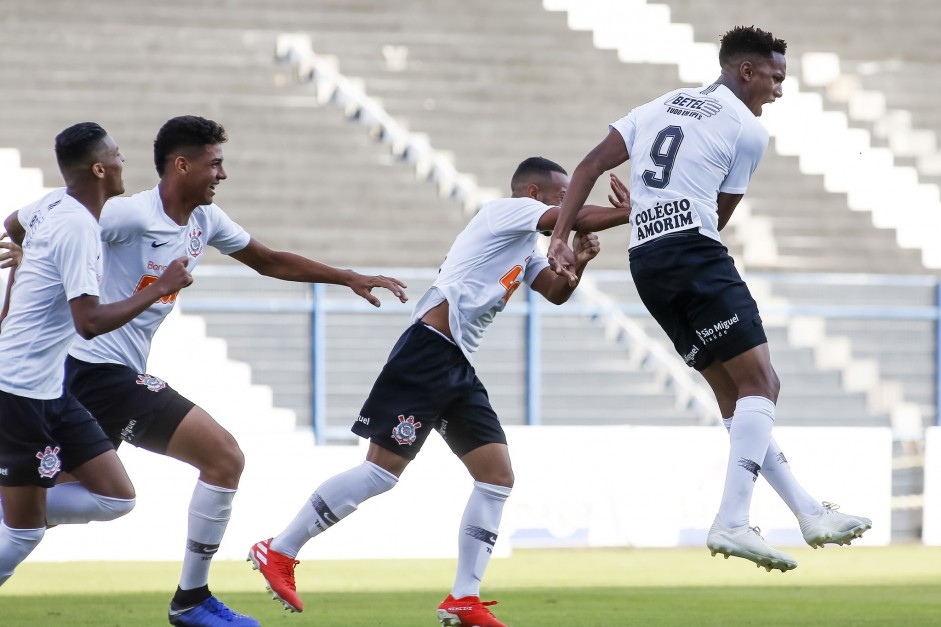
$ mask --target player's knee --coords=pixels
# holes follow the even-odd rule
[[[233,439],[217,451],[199,467],[203,481],[212,485],[217,485],[227,487],[236,487],[244,470],[245,460],[244,453]]]
[[[508,488],[513,488],[515,480],[515,475],[511,468],[500,468],[498,469],[494,469],[488,473],[486,477],[477,480],[490,484]]]

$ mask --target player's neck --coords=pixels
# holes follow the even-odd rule
[[[69,184],[66,188],[66,193],[85,207],[92,215],[97,222],[100,218],[100,215],[104,204],[108,198],[103,191],[96,186],[92,186],[77,184]]]
[[[188,199],[176,188],[162,180],[158,185],[158,190],[163,207],[163,209],[167,216],[177,224],[182,226],[187,224],[190,217],[199,203]]]
[[[715,84],[722,85],[726,87],[737,97],[744,102],[744,89],[740,82],[738,81],[732,76],[723,71],[714,83]]]

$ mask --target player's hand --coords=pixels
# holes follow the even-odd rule
[[[407,302],[408,298],[404,290],[408,286],[403,282],[394,278],[379,275],[375,276],[362,275],[358,273],[352,272],[352,277],[349,282],[348,285],[357,295],[365,299],[371,304],[376,307],[380,307],[381,303],[379,299],[371,293],[372,289],[377,288],[383,288],[388,290],[403,303]]]
[[[575,272],[577,263],[575,255],[573,251],[564,240],[553,238],[550,242],[547,255],[550,267],[556,274],[565,278],[571,287],[575,287],[578,282],[578,277]]]
[[[0,269],[13,268],[18,267],[22,260],[22,247],[11,241],[3,241],[8,237],[8,233],[3,233],[0,237]]]
[[[577,263],[582,267],[597,256],[600,251],[600,242],[598,237],[595,233],[587,232],[576,232],[573,242],[574,252]]]
[[[631,209],[629,190],[614,172],[610,172],[610,186],[613,194],[608,195],[609,202],[616,208],[625,209],[630,213]]]
[[[192,284],[193,280],[191,273],[187,271],[188,257],[181,257],[171,261],[155,283],[160,285],[167,295],[175,293]]]

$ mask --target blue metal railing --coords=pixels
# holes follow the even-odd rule
[[[916,320],[933,322],[934,336],[931,342],[934,367],[934,415],[936,424],[941,425],[941,296],[941,281],[934,276],[858,275],[792,273],[773,274],[752,272],[745,279],[766,281],[773,284],[795,284],[821,286],[861,286],[876,289],[888,287],[920,287],[930,290],[932,305],[886,305],[796,304],[761,306],[762,314],[770,316],[813,316],[828,319],[891,320]],[[310,315],[310,358],[312,385],[310,404],[312,426],[318,443],[326,442],[327,426],[326,354],[328,339],[325,331],[327,316],[335,314],[371,312],[380,315],[410,313],[411,306],[388,301],[378,310],[362,300],[345,297],[331,298],[324,285],[310,285],[308,298],[258,298],[181,298],[181,306],[186,313],[306,313]],[[527,289],[527,299],[510,304],[500,316],[521,316],[525,318],[524,379],[525,424],[540,424],[542,397],[540,359],[542,346],[541,319],[548,316],[596,316],[604,314],[601,307],[587,303],[573,302],[560,307],[541,307],[540,297]],[[590,276],[603,287],[605,283],[630,284],[630,273],[619,271],[597,271]],[[416,276],[427,279],[434,275],[428,269],[383,269],[384,274],[410,279]],[[196,272],[209,275],[253,276],[247,269],[226,267],[222,270],[202,267]],[[617,310],[628,316],[648,316],[647,310],[639,303],[617,304]]]

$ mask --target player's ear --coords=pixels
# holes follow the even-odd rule
[[[739,74],[741,79],[746,82],[750,82],[753,76],[754,72],[754,65],[752,61],[747,59],[742,61],[739,65]]]
[[[540,190],[538,185],[534,183],[530,183],[526,189],[526,196],[534,199],[538,199],[538,195]]]
[[[188,161],[185,156],[181,155],[177,155],[173,161],[174,170],[184,175],[188,170]]]
[[[91,169],[92,173],[96,178],[100,179],[104,178],[105,174],[105,168],[103,164],[99,162],[92,163]]]

